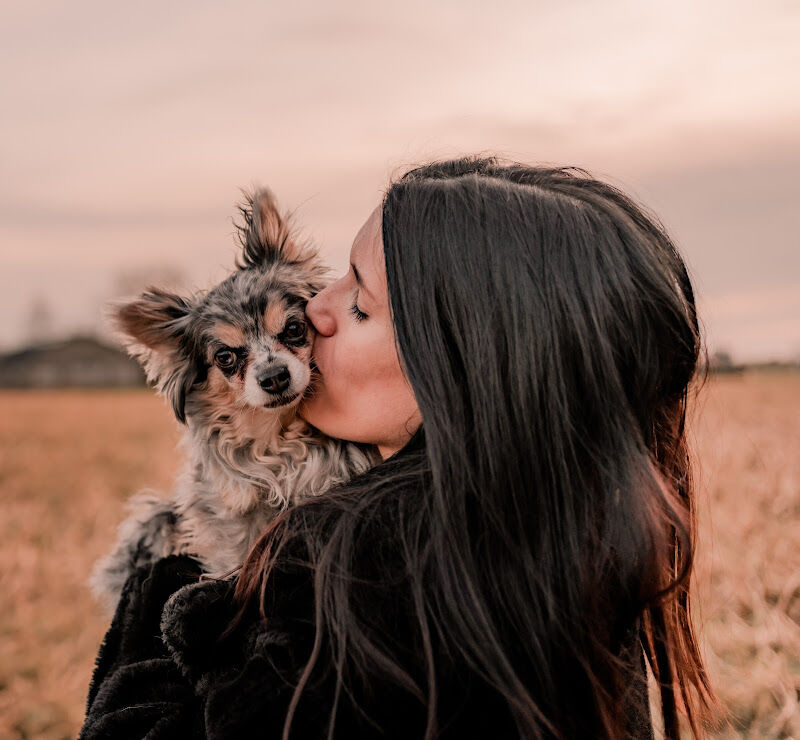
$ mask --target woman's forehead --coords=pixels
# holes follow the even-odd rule
[[[379,205],[372,212],[360,229],[355,238],[352,246],[350,256],[351,262],[357,266],[360,273],[368,272],[383,275],[383,254],[381,232],[381,209]]]

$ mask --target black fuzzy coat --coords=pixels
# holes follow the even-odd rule
[[[191,558],[174,556],[140,568],[128,579],[112,622],[99,651],[89,691],[85,721],[80,740],[146,738],[150,740],[190,738],[281,738],[284,718],[297,680],[312,648],[314,636],[311,582],[307,574],[288,567],[279,569],[270,581],[274,586],[268,623],[263,625],[256,614],[249,615],[226,640],[218,640],[234,612],[232,581],[197,581],[199,566]],[[504,701],[491,689],[462,672],[440,675],[440,738],[516,738],[513,722]],[[422,702],[389,686],[374,686],[367,706],[357,707],[346,694],[341,697],[336,720],[336,738],[422,738],[427,717]],[[333,669],[319,683],[307,689],[296,710],[291,738],[326,738],[335,676]],[[652,731],[641,662],[636,658],[631,678],[640,689],[630,707],[628,722],[632,738],[652,738]],[[397,644],[405,640],[411,626],[396,620]]]

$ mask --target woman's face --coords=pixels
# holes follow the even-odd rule
[[[411,388],[402,371],[395,344],[389,305],[381,232],[381,208],[377,207],[356,235],[350,254],[350,267],[347,273],[316,295],[307,305],[307,316],[316,330],[312,353],[320,374],[314,393],[299,406],[299,415],[327,435],[346,440],[376,445],[384,459],[403,447],[420,425],[421,417]]]

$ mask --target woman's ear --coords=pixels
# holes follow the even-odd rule
[[[244,223],[236,224],[239,240],[243,248],[242,261],[236,264],[241,269],[256,267],[266,267],[276,262],[303,263],[316,257],[316,250],[308,244],[296,238],[292,233],[288,216],[281,215],[274,196],[268,188],[261,188],[252,193],[244,192],[245,202],[238,207]]]
[[[185,403],[187,394],[197,379],[197,360],[191,356],[187,334],[190,326],[192,305],[187,299],[152,287],[135,300],[113,307],[110,315],[112,323],[119,333],[128,352],[142,364],[149,380],[157,385],[158,391],[168,399],[179,421],[185,422]]]

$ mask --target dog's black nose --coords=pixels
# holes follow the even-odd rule
[[[263,390],[269,393],[280,393],[286,390],[289,386],[291,378],[288,368],[284,365],[270,367],[261,374],[258,379],[259,383]]]

